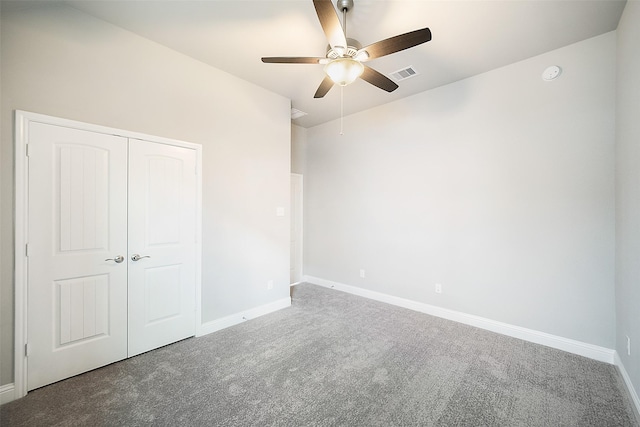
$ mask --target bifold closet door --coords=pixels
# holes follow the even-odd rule
[[[129,148],[129,328],[129,357],[195,335],[196,231],[196,154],[194,149],[130,139]]]
[[[28,222],[28,361],[27,386],[30,390],[126,358],[127,348],[127,138],[32,122],[29,127],[28,156],[29,165]]]

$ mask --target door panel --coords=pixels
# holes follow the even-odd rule
[[[148,325],[158,322],[169,320],[178,317],[182,314],[181,275],[181,265],[173,265],[148,268],[145,269],[145,279],[144,284],[146,308],[145,309],[145,324]]]
[[[129,307],[129,357],[195,335],[196,229],[196,150],[130,139],[129,150]],[[135,253],[143,257],[136,261],[131,258]]]
[[[106,275],[95,276],[55,281],[56,288],[55,293],[55,318],[60,319],[56,326],[60,329],[55,335],[59,334],[61,346],[66,344],[104,335],[108,333],[109,310],[109,281]]]
[[[28,341],[30,349],[27,386],[30,390],[127,357],[127,264],[104,260],[127,253],[127,169],[127,142],[124,138],[32,122],[29,127],[28,310]]]

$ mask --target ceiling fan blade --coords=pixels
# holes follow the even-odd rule
[[[363,73],[360,78],[375,86],[388,92],[391,92],[395,90],[399,87],[397,84],[387,77],[379,72],[365,65]]]
[[[327,58],[309,57],[263,57],[261,59],[263,63],[279,63],[292,64],[296,63],[309,64],[319,64],[325,61]]]
[[[318,88],[314,96],[314,98],[320,98],[324,97],[333,86],[334,84],[333,80],[330,77],[326,76]]]
[[[382,40],[362,48],[359,52],[366,51],[368,55],[368,58],[365,54],[361,61],[366,61],[407,49],[426,42],[430,41],[432,37],[431,32],[429,28],[424,28]]]
[[[333,48],[337,46],[347,47],[347,43],[345,35],[336,11],[331,0],[313,0],[317,15],[324,32],[330,45]]]

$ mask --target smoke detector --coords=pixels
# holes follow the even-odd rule
[[[560,76],[562,69],[558,66],[555,65],[547,67],[543,72],[542,75],[542,79],[545,81],[550,81],[555,79]]]

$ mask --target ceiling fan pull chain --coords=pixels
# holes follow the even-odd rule
[[[342,86],[340,87],[341,91],[341,100],[340,102],[341,106],[340,125],[340,135],[343,135],[343,119],[344,113],[343,115],[344,93],[344,86]]]

